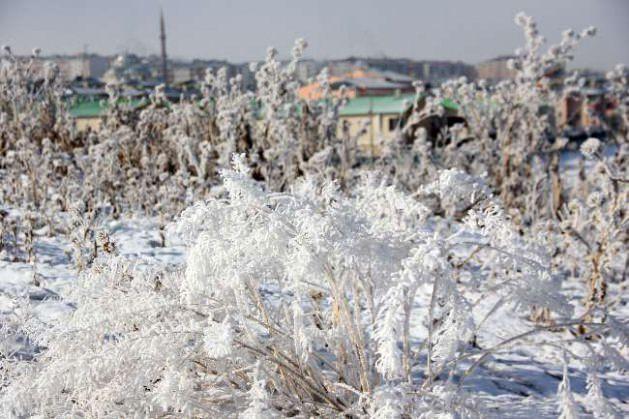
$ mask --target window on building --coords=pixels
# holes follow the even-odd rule
[[[400,123],[400,118],[390,118],[388,121],[388,130],[390,131],[394,131],[399,127]]]

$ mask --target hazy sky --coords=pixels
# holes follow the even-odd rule
[[[420,59],[459,59],[473,63],[501,54],[510,53],[522,43],[522,35],[513,22],[513,15],[521,10],[536,17],[542,33],[551,41],[557,41],[561,30],[568,28],[580,29],[589,25],[599,27],[599,34],[595,39],[586,41],[577,53],[576,65],[607,69],[617,63],[629,63],[629,0],[204,0],[0,0],[0,44],[10,44],[17,54],[29,53],[34,46],[42,47],[44,54],[81,52],[86,45],[89,52],[108,53],[128,51],[145,54],[159,52],[158,29],[159,7],[163,7],[166,19],[169,56],[183,58],[224,58],[233,61],[246,61],[263,58],[267,47],[273,44],[285,57],[296,37],[304,37],[309,43],[307,56],[315,58],[338,58],[351,55],[401,57]]]

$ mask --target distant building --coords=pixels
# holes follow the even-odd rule
[[[362,78],[351,78],[343,79],[330,83],[330,87],[334,90],[337,90],[343,86],[348,93],[348,97],[379,96],[388,96],[403,93],[409,93],[413,92],[414,88],[411,83],[399,82],[393,81],[389,79],[376,77],[364,77]]]
[[[403,128],[416,99],[416,94],[402,94],[404,95],[357,97],[349,100],[339,111],[339,124],[337,128],[337,134],[340,138],[346,129],[351,137],[356,139],[358,151],[365,156],[379,156],[388,142],[392,141],[398,136],[403,136]],[[447,115],[455,115],[458,111],[458,106],[447,99],[441,102]]]
[[[68,82],[78,78],[91,78],[98,79],[102,77],[110,66],[111,58],[94,54],[81,54],[76,56],[68,55],[60,55],[38,58],[34,60],[34,68],[35,74],[39,74],[43,77],[45,63],[54,63],[58,69],[60,80]]]
[[[469,80],[474,80],[477,76],[475,68],[468,64],[461,62],[439,61],[425,61],[421,62],[423,69],[422,80],[429,83],[438,84],[451,79],[465,77]]]
[[[108,111],[109,103],[105,100],[99,100],[89,97],[77,97],[70,103],[69,112],[74,120],[77,131],[98,131],[101,129]],[[127,98],[121,100],[120,104],[126,107],[138,110],[146,106],[148,102],[145,98]]]
[[[474,67],[468,64],[462,62],[427,60],[418,61],[407,59],[377,58],[357,58],[351,57],[347,59],[331,61],[329,65],[331,75],[336,75],[345,73],[355,67],[366,67],[380,71],[396,73],[409,77],[414,80],[420,80],[426,83],[433,84],[439,84],[447,80],[455,78],[465,77],[472,81],[476,76],[476,72]]]
[[[85,100],[74,104],[70,109],[70,114],[74,119],[76,127],[78,131],[99,131],[102,127],[104,116],[106,113],[106,106],[104,101],[94,100]]]
[[[598,136],[622,128],[622,119],[617,112],[620,104],[610,94],[608,81],[602,73],[589,70],[578,71],[578,88],[573,87],[563,88],[564,77],[561,78],[562,93],[556,107],[557,122],[564,135],[569,137]]]
[[[310,59],[303,59],[298,62],[296,68],[296,75],[297,79],[303,83],[306,83],[317,76],[325,66],[324,62],[317,61]]]
[[[134,54],[123,54],[125,55],[120,55],[113,60],[112,64],[102,77],[102,80],[107,83],[118,84],[128,83],[132,81],[147,81],[155,79],[157,66],[151,62],[149,58],[142,58]]]
[[[480,63],[476,65],[476,73],[478,78],[494,83],[515,77],[515,71],[508,68],[508,60],[515,58],[512,56],[501,56]]]
[[[220,60],[214,59],[210,60],[194,59],[189,65],[192,75],[193,80],[199,81],[203,81],[205,78],[208,70],[215,73],[224,68],[226,69],[227,77],[231,78],[239,74],[240,65],[232,64],[225,60]]]
[[[613,118],[617,104],[610,100],[606,93],[606,89],[600,88],[591,88],[588,87],[577,90],[565,92],[561,98],[558,105],[557,110],[559,126],[568,137],[576,137],[588,135],[593,135],[605,132],[614,125]]]
[[[389,96],[397,94],[414,92],[413,79],[407,76],[388,71],[382,71],[366,68],[355,67],[350,71],[341,75],[334,76],[330,76],[328,80],[332,94],[338,95],[341,88],[344,87],[344,97],[351,98],[365,96]],[[322,97],[322,89],[319,82],[314,82],[301,87],[298,91],[299,97],[305,100],[316,100]]]
[[[413,103],[414,95],[392,95],[394,96],[362,97],[350,99],[344,107],[340,109],[339,114],[338,137],[342,136],[345,128],[351,137],[356,139],[356,144],[360,153],[373,157],[381,154],[383,144],[393,139],[400,124],[402,115]]]
[[[193,67],[188,63],[183,63],[171,62],[169,68],[169,82],[175,85],[185,83],[196,79],[196,74]]]

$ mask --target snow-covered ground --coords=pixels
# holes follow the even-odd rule
[[[551,330],[522,339],[491,356],[470,377],[465,379],[464,389],[480,398],[483,408],[495,417],[531,418],[531,412],[536,412],[538,417],[549,418],[557,417],[557,388],[562,379],[562,349],[545,344],[559,337],[571,339],[570,333]],[[492,328],[484,328],[483,334],[478,336],[478,340],[484,343],[485,349],[515,335],[531,330],[530,323],[525,317],[518,317],[505,310],[504,314],[494,316]],[[627,417],[629,417],[629,376],[606,370],[601,376],[604,395]],[[572,390],[576,400],[583,405],[587,393],[586,382],[586,366],[581,363],[571,362],[569,369]],[[629,320],[629,293],[612,283],[609,295],[617,296],[614,312],[625,322]],[[562,284],[565,295],[571,296],[577,313],[582,305],[582,299],[585,291],[584,285],[570,279]],[[427,329],[417,315],[415,322],[410,322],[416,346],[427,340]],[[430,290],[427,286],[416,300],[416,313],[427,313]],[[484,308],[480,312],[487,312],[495,301],[489,299],[478,303]],[[470,367],[474,362],[464,361],[460,366],[463,371]],[[587,354],[575,346],[570,349],[582,356]],[[629,367],[629,362],[624,359],[625,368]],[[453,381],[458,382],[460,377],[455,377]],[[480,322],[481,318],[475,318],[475,322]],[[480,347],[477,352],[482,353]]]
[[[19,297],[27,296],[40,320],[47,322],[53,321],[58,315],[73,309],[71,302],[63,302],[64,289],[76,279],[77,273],[71,258],[71,244],[66,236],[50,237],[42,233],[36,236],[34,245],[36,261],[34,265],[18,260],[6,251],[0,262],[0,316],[12,312]],[[133,259],[139,267],[161,265],[181,265],[184,261],[184,249],[182,243],[176,241],[175,237],[168,241],[165,247],[160,246],[159,226],[156,221],[146,218],[129,218],[107,222],[101,226],[110,236],[116,244],[120,254]],[[18,355],[27,356],[32,348],[19,337],[15,343],[19,349]],[[35,275],[40,284],[36,285],[32,281]]]
[[[557,387],[562,378],[559,349],[539,345],[541,336],[532,336],[489,358],[465,383],[465,389],[476,394],[487,412],[496,417],[530,417],[532,410],[540,417],[557,417]],[[59,237],[38,237],[36,243],[37,263],[35,267],[41,282],[40,287],[32,284],[33,266],[22,262],[0,261],[0,309],[3,315],[12,310],[15,296],[27,294],[39,318],[46,322],[52,321],[60,313],[72,310],[72,304],[60,301],[65,289],[74,279],[76,274],[69,255],[70,245],[66,239]],[[159,230],[156,221],[144,218],[135,218],[109,222],[104,226],[118,246],[120,253],[148,266],[157,264],[179,266],[185,263],[185,247],[170,234],[164,247],[159,247]],[[629,417],[629,377],[611,372],[602,375],[604,395]],[[491,328],[491,333],[496,336],[483,336],[483,342],[497,342],[519,330],[528,331],[523,318],[503,316],[500,323]],[[585,373],[579,364],[569,369],[573,394],[580,403],[587,393]],[[616,308],[624,321],[629,320],[629,294],[620,290],[613,284],[610,294],[618,296]],[[573,295],[575,305],[583,295],[583,286],[573,281],[562,284],[568,295]],[[419,345],[426,338],[426,326],[419,320],[411,324],[415,343]],[[421,313],[426,310],[430,291],[428,286],[417,300],[416,312]],[[33,349],[22,338],[13,343],[19,349],[18,355],[27,357]],[[468,362],[461,365],[463,370],[472,364]],[[491,302],[486,301],[478,303],[489,306]]]
[[[564,338],[570,338],[568,331],[549,330],[518,341],[491,355],[465,382],[463,388],[476,396],[491,417],[531,417],[531,411],[541,418],[557,416],[557,388],[562,379],[562,349],[541,343],[550,336],[562,333]],[[18,296],[27,296],[40,320],[52,323],[58,315],[73,310],[72,301],[63,301],[64,290],[76,279],[77,274],[71,259],[71,244],[65,236],[48,237],[42,233],[35,238],[36,264],[32,265],[21,261],[14,261],[5,253],[4,260],[0,260],[0,318],[14,310]],[[159,225],[156,220],[138,217],[107,222],[101,229],[107,232],[116,244],[120,254],[134,260],[140,266],[161,266],[182,267],[185,263],[185,245],[172,234],[167,235],[166,246],[160,247]],[[601,375],[603,392],[606,398],[615,405],[618,411],[629,417],[629,376],[603,369]],[[506,312],[501,316],[493,316],[499,320],[479,338],[485,346],[496,344],[511,336],[531,330],[527,319]],[[431,288],[427,286],[418,293],[415,310],[418,315],[411,322],[413,343],[418,346],[426,341],[427,329],[423,323],[430,299]],[[615,317],[624,322],[629,321],[629,294],[617,284],[611,283],[609,291]],[[582,404],[587,393],[585,367],[573,362],[569,368],[572,390],[577,401]],[[571,279],[562,282],[562,289],[576,308],[580,307],[585,292],[584,285]],[[4,345],[13,345],[19,356],[27,358],[36,350],[26,339],[17,336],[14,342],[4,342]],[[562,168],[568,172],[575,170],[579,156],[573,153],[562,157]],[[481,300],[476,303],[484,309],[475,312],[486,313],[495,302],[490,300]],[[472,359],[462,362],[459,371],[464,371],[474,363]],[[32,283],[35,273],[40,285]],[[480,355],[486,347],[475,351]],[[455,384],[462,377],[454,377]],[[479,323],[483,318],[474,318]]]

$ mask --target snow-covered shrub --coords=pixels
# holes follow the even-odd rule
[[[559,103],[563,90],[557,83],[556,73],[564,70],[578,44],[583,38],[594,35],[595,31],[589,28],[579,33],[569,30],[564,32],[560,43],[550,46],[546,52],[542,50],[545,40],[539,33],[536,22],[532,18],[521,13],[516,16],[515,23],[522,27],[525,38],[525,46],[517,50],[510,64],[515,76],[492,87],[484,81],[470,82],[464,79],[451,80],[443,84],[436,94],[453,100],[459,107],[461,116],[465,117],[465,128],[456,125],[440,134],[448,137],[434,141],[450,142],[444,148],[435,150],[427,164],[435,160],[444,167],[458,167],[469,173],[486,177],[490,186],[499,194],[505,206],[518,210],[532,221],[551,218],[562,205],[562,191],[558,167],[558,153],[566,144],[559,141],[551,142],[561,134],[554,112],[554,106]]]
[[[571,308],[558,291],[549,269],[551,260],[542,248],[518,235],[496,199],[486,192],[481,195],[468,185],[479,183],[456,170],[444,172],[430,190],[472,204],[462,225],[433,218],[423,203],[375,178],[369,178],[348,198],[333,183],[299,182],[286,193],[274,193],[252,179],[243,158],[236,157],[233,170],[222,171],[224,195],[185,209],[172,231],[190,243],[185,270],[135,269],[132,261],[110,253],[100,256],[65,297],[77,308],[50,326],[28,315],[28,307],[15,311],[14,324],[40,348],[33,359],[19,360],[7,353],[3,361],[4,381],[0,399],[7,412],[17,415],[74,416],[183,416],[242,415],[246,417],[333,415],[343,414],[362,417],[426,416],[444,413],[466,416],[482,415],[482,408],[463,383],[488,356],[524,337],[547,331],[526,320],[531,306],[544,307],[554,312],[555,328],[572,327]],[[499,338],[492,330],[494,317],[510,314],[519,328]],[[545,336],[549,344],[561,346],[561,336]]]
[[[626,248],[629,232],[627,221],[626,205],[628,201],[627,170],[617,166],[612,158],[603,156],[601,142],[595,138],[590,138],[581,145],[581,152],[587,158],[594,161],[592,173],[586,175],[579,186],[581,195],[576,195],[562,210],[560,227],[565,234],[567,251],[563,254],[564,264],[573,264],[578,267],[576,274],[580,276],[587,287],[585,306],[588,318],[598,308],[606,309],[609,284],[613,282],[622,283],[626,278],[628,262]],[[576,257],[581,259],[575,263],[572,259]]]
[[[388,164],[393,167],[400,185],[416,189],[422,182],[435,179],[437,170],[454,167],[483,178],[490,190],[501,198],[502,203],[518,229],[529,236],[542,234],[553,249],[554,264],[582,280],[586,288],[585,304],[586,310],[597,304],[605,304],[606,288],[610,278],[623,283],[626,273],[626,258],[627,224],[626,205],[627,129],[607,126],[610,138],[605,143],[595,138],[588,139],[580,148],[589,161],[582,162],[579,176],[572,170],[561,169],[561,160],[566,158],[569,141],[561,136],[561,127],[553,109],[569,91],[579,92],[578,74],[563,78],[556,75],[564,72],[579,42],[595,34],[594,28],[587,28],[579,33],[571,30],[564,31],[560,42],[543,51],[544,40],[531,17],[519,13],[515,22],[524,29],[525,46],[517,51],[510,65],[514,72],[514,78],[491,86],[483,80],[472,82],[462,79],[448,81],[432,92],[433,100],[429,96],[424,107],[416,107],[408,119],[406,130],[410,133],[422,118],[445,118],[436,98],[445,97],[454,101],[465,120],[464,127],[458,124],[441,129],[434,138],[427,138],[426,130],[416,129],[414,142]],[[624,68],[620,66],[608,74],[609,86],[606,98],[618,104],[616,115],[625,122],[619,126],[627,126],[628,114],[626,106],[629,89]],[[437,199],[430,208],[437,213],[445,212]],[[427,94],[422,85],[418,85],[418,97]],[[588,203],[588,211],[576,211]],[[457,215],[454,207],[449,215]],[[575,185],[574,178],[581,178]]]

